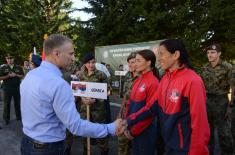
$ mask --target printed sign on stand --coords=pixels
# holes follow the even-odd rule
[[[115,76],[125,76],[127,72],[128,71],[115,71]]]
[[[86,82],[76,81],[71,81],[71,87],[73,91],[73,95],[75,96],[88,97],[100,99],[107,99],[107,84],[105,83]]]

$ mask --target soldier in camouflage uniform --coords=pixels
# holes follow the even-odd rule
[[[20,95],[19,88],[21,80],[21,79],[23,76],[24,75],[23,70],[19,65],[15,65],[14,62],[14,57],[8,54],[6,57],[7,64],[2,65],[0,69],[0,80],[3,80],[3,85],[4,99],[4,103],[3,118],[5,122],[5,124],[9,124],[10,118],[10,108],[12,96],[14,98],[14,102],[16,118],[17,120],[21,120],[20,103]]]
[[[233,155],[233,142],[231,130],[231,103],[228,99],[228,94],[230,89],[232,77],[231,75],[232,65],[220,59],[221,52],[221,48],[219,44],[213,44],[209,46],[208,45],[207,49],[207,55],[209,63],[205,65],[202,69],[202,77],[206,88],[207,98],[207,107],[208,119],[211,131],[210,146],[210,154],[212,155],[214,154],[215,128],[217,128],[219,137],[219,143],[221,150],[222,155]]]
[[[122,103],[118,117],[123,119],[125,118],[126,108],[126,104],[130,96],[130,94],[132,86],[133,81],[136,79],[135,65],[135,61],[136,53],[135,54],[134,52],[130,54],[127,59],[129,70],[129,71],[126,75],[124,79],[123,92],[123,99]],[[129,140],[123,135],[122,135],[118,137],[118,142],[119,146],[118,147],[118,155],[130,155],[130,140]]]
[[[89,104],[90,106],[90,120],[91,122],[100,123],[106,123],[106,112],[104,100],[98,99],[86,98],[82,97],[82,102],[80,110],[80,114],[82,119],[86,119],[86,104]],[[91,82],[103,83],[107,83],[109,88],[109,86],[107,76],[102,72],[98,70],[96,70],[95,65],[96,62],[94,57],[91,53],[87,53],[89,54],[86,54],[83,60],[84,68],[82,68],[82,71],[80,77],[80,81]],[[101,155],[108,155],[109,148],[108,147],[108,137],[104,137],[106,138],[95,139],[91,139],[91,143],[95,141],[101,151]],[[84,139],[84,155],[87,154],[87,150],[86,139]]]

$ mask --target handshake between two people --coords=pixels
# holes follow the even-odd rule
[[[127,139],[132,140],[134,138],[131,134],[128,128],[128,124],[126,120],[124,119],[119,118],[114,121],[116,127],[116,131],[115,132],[116,136],[120,136],[124,134],[126,138],[129,138]],[[81,100],[82,98],[82,103],[87,104],[85,105],[90,105],[95,103],[96,101],[96,99],[87,97],[82,97]]]
[[[128,129],[128,125],[126,120],[124,119],[119,118],[114,121],[114,122],[116,126],[116,133],[115,131],[116,136],[120,136],[124,134],[127,139],[131,140],[135,137],[133,137]]]

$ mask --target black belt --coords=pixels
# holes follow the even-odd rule
[[[23,136],[29,141],[29,142],[33,144],[35,148],[40,148],[38,149],[42,148],[40,149],[47,147],[51,145],[56,145],[65,143],[64,142],[64,140],[56,142],[50,142],[48,143],[40,142],[26,135]]]

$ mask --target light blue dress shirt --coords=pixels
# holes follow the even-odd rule
[[[92,123],[86,120],[82,120],[80,116],[75,107],[75,103],[71,88],[69,84],[62,78],[62,74],[58,67],[51,63],[47,61],[43,61],[39,67],[30,71],[26,76],[22,82],[20,86],[21,102],[21,108],[23,127],[23,133],[32,138],[41,142],[55,142],[59,141],[64,140],[66,135],[65,131],[67,127],[73,134],[86,137],[91,137],[95,138],[104,137],[109,134],[114,135],[116,127],[114,123],[104,124]]]

